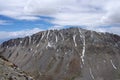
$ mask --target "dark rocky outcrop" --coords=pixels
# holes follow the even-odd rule
[[[68,28],[70,29],[56,30],[52,30],[44,31],[34,34],[34,35],[23,38],[12,39],[1,44],[0,49],[0,55],[9,60],[19,67],[21,69],[27,73],[31,75],[37,80],[120,80],[120,36],[114,34],[104,33],[100,33],[93,31],[86,30],[79,28]]]

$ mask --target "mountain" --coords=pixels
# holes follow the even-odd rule
[[[11,39],[11,40],[5,42],[0,45],[0,56],[5,57],[3,58],[7,59],[12,62],[16,65],[22,70],[31,75],[36,80],[120,80],[120,36],[114,34],[106,33],[101,33],[93,31],[83,29],[79,28],[68,28],[70,29],[54,30],[49,30],[40,32],[32,35],[33,36],[28,36],[24,38]]]

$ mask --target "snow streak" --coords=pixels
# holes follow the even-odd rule
[[[47,46],[46,47],[46,48],[50,47],[48,48],[55,48],[55,47],[54,43],[48,42]]]
[[[39,47],[40,44],[39,43],[35,46],[38,47]]]
[[[37,49],[33,54],[32,56],[34,57],[37,52]]]
[[[51,43],[49,42],[48,41],[47,47],[52,47]]]
[[[47,38],[48,39],[50,32],[48,29]]]
[[[64,42],[64,37],[62,33],[60,31],[60,34],[63,39]]]
[[[56,44],[58,42],[58,38],[56,34]]]
[[[95,80],[94,76],[93,76],[91,68],[88,70],[90,70],[90,74],[93,80]]]
[[[93,31],[91,31],[91,38],[93,38]]]
[[[116,69],[118,68],[114,65],[112,60],[110,60],[112,65],[114,69]]]
[[[31,42],[31,36],[29,36],[29,45]]]
[[[77,46],[76,39],[76,35],[73,35],[73,38],[74,42],[76,48]]]
[[[41,41],[43,39],[46,33],[45,31],[42,36]]]
[[[22,44],[22,41],[20,41],[20,44]]]
[[[80,37],[82,38],[83,44],[82,56],[81,57],[83,63],[84,65],[84,61],[85,51],[85,45],[86,47],[85,43],[86,45],[85,41],[85,37],[79,28],[79,33],[81,34]]]

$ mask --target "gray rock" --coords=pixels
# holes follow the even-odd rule
[[[16,66],[12,63],[8,61],[1,58],[0,59],[0,80],[33,80],[33,78],[29,76],[25,73],[17,68],[17,66]]]

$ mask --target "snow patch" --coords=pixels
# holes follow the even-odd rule
[[[91,38],[93,38],[93,31],[91,31]]]
[[[83,45],[82,56],[81,55],[82,61],[84,65],[84,61],[85,51],[85,41]]]
[[[20,44],[22,44],[22,41],[20,41]]]
[[[49,41],[47,46],[49,47],[52,47],[51,43]]]
[[[84,65],[84,61],[85,51],[85,45],[86,47],[85,43],[86,45],[85,41],[85,37],[79,28],[79,33],[81,34],[80,37],[82,38],[83,44],[82,56],[81,57],[83,63]]]
[[[40,44],[37,44],[36,47],[39,47]]]
[[[53,43],[49,42],[48,43],[46,47],[46,48],[50,47],[51,48],[55,48],[55,45]]]
[[[65,52],[65,55],[67,55],[67,52]]]
[[[57,49],[57,52],[59,52],[59,49]]]
[[[34,49],[30,48],[30,52],[31,51]]]
[[[36,41],[34,41],[33,43],[34,45]]]
[[[42,74],[39,70],[39,74],[41,77]]]
[[[37,49],[33,54],[32,56],[33,56],[37,53]]]
[[[76,35],[73,35],[73,39],[75,47],[77,47],[76,39]]]
[[[48,39],[50,32],[48,29],[47,38]]]
[[[114,69],[118,69],[117,68],[114,64],[112,60],[110,60],[112,65]]]
[[[31,42],[31,36],[29,36],[29,45]]]
[[[8,48],[9,48],[9,46],[5,47]]]
[[[44,32],[41,38],[41,41],[43,39],[46,33],[47,32]]]
[[[64,37],[62,33],[60,31],[60,34],[64,42]]]
[[[93,76],[91,68],[88,70],[90,70],[90,74],[93,80],[95,80],[94,76]]]
[[[100,32],[96,32],[100,35],[103,33]]]
[[[58,38],[56,34],[56,44],[58,42]]]

